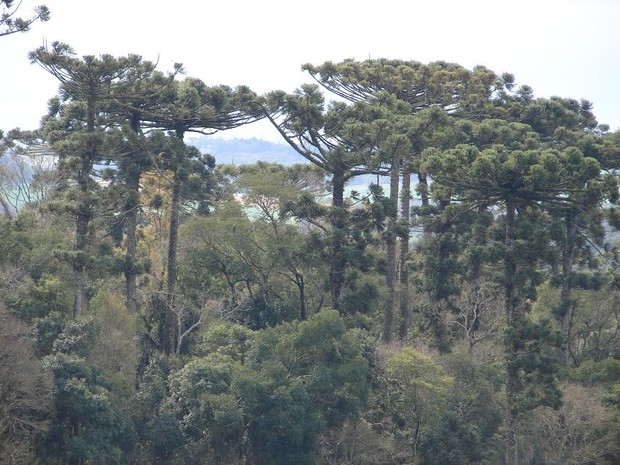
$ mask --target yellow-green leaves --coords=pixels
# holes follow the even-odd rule
[[[402,395],[418,404],[416,408],[423,409],[422,403],[426,403],[433,398],[437,400],[444,394],[453,381],[452,377],[443,374],[441,366],[437,364],[433,358],[407,346],[398,354],[391,357],[387,360],[387,372],[390,381]]]
[[[438,414],[445,404],[448,388],[453,384],[453,378],[444,374],[442,367],[430,356],[422,353],[410,347],[406,347],[399,353],[388,358],[385,365],[386,387],[386,401],[387,413],[391,415],[393,421],[398,427],[393,433],[409,445],[415,458],[422,434],[438,420]]]

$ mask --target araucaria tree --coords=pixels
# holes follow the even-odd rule
[[[493,253],[504,271],[498,278],[504,293],[505,332],[504,343],[506,370],[506,464],[513,465],[519,464],[518,427],[520,415],[539,405],[555,405],[559,400],[559,390],[554,384],[552,361],[544,348],[560,342],[545,322],[537,322],[528,318],[528,310],[536,296],[535,289],[540,280],[539,271],[550,244],[545,217],[557,211],[571,211],[580,197],[575,194],[586,189],[588,183],[595,182],[600,175],[600,165],[595,159],[586,157],[576,148],[568,148],[564,150],[542,149],[535,146],[519,148],[498,144],[481,151],[472,145],[462,145],[442,153],[430,151],[425,154],[424,164],[433,179],[433,190],[439,198],[464,205],[471,209],[488,208],[501,217],[504,229],[497,235]]]
[[[383,338],[388,342],[391,338],[394,307],[398,301],[400,321],[398,334],[402,341],[406,336],[410,319],[408,258],[410,237],[411,175],[418,173],[418,191],[422,205],[428,206],[428,187],[425,173],[419,167],[419,161],[422,150],[426,147],[447,148],[455,143],[449,132],[442,129],[447,123],[447,116],[472,119],[480,119],[493,112],[512,81],[509,75],[501,77],[486,68],[479,66],[471,70],[457,64],[440,61],[426,64],[414,61],[379,59],[370,59],[365,61],[345,60],[339,63],[327,62],[317,66],[306,63],[303,67],[322,87],[350,102],[368,102],[381,93],[388,95],[402,103],[392,107],[393,117],[399,120],[398,130],[392,129],[392,144],[384,147],[385,165],[389,171],[390,181],[389,199],[392,204],[385,233],[386,253],[386,275],[387,297],[385,301]],[[394,143],[397,132],[400,138],[399,143]]]
[[[178,232],[180,217],[182,192],[190,187],[189,179],[199,171],[209,167],[205,160],[195,148],[186,146],[184,142],[185,135],[192,132],[209,135],[220,131],[234,128],[261,119],[262,115],[252,112],[250,103],[255,99],[255,94],[248,88],[242,85],[234,89],[224,85],[210,87],[198,78],[187,78],[182,81],[174,81],[157,106],[141,112],[144,128],[168,131],[179,141],[172,141],[173,151],[161,151],[162,168],[172,173],[170,181],[171,198],[166,278],[166,311],[163,349],[168,354],[175,350],[178,331],[176,324],[176,287],[178,274],[177,253]]]
[[[18,2],[17,6],[14,5],[14,0],[0,0],[0,37],[21,32],[27,32],[32,24],[38,21],[44,22],[49,20],[50,16],[50,10],[44,5],[37,6],[34,11],[34,14],[27,18],[16,16],[21,2]]]
[[[155,63],[140,60],[136,62],[132,69],[124,75],[119,85],[113,89],[108,110],[118,128],[114,152],[110,161],[116,165],[117,170],[112,180],[120,186],[123,205],[119,221],[119,228],[125,233],[125,254],[123,268],[125,279],[127,309],[131,313],[136,313],[138,308],[137,286],[136,281],[144,266],[137,256],[137,229],[140,207],[140,184],[144,173],[154,169],[154,157],[159,153],[152,145],[143,128],[145,114],[160,105],[172,85],[180,66],[176,66],[174,72],[167,75],[157,70]]]
[[[81,315],[87,305],[85,290],[86,271],[89,263],[88,248],[91,237],[91,221],[95,213],[97,200],[96,190],[97,186],[94,176],[94,165],[104,158],[109,134],[104,108],[109,104],[112,90],[131,67],[139,61],[139,57],[115,58],[107,54],[100,57],[88,56],[79,59],[69,45],[54,42],[51,49],[42,47],[31,53],[29,57],[60,81],[60,96],[51,101],[49,115],[45,118],[44,129],[45,136],[61,159],[61,168],[65,173],[67,181],[66,201],[63,206],[75,219],[75,239],[73,252],[66,254],[74,272],[74,294],[73,315]]]
[[[344,195],[346,183],[357,176],[372,174],[386,174],[388,170],[385,147],[390,144],[399,146],[407,143],[403,139],[394,140],[396,126],[390,106],[402,104],[395,101],[378,98],[371,101],[348,104],[341,102],[326,103],[324,96],[316,85],[302,85],[293,95],[277,91],[269,94],[259,103],[264,113],[289,145],[303,157],[324,171],[331,179],[331,210],[329,214],[331,241],[331,259],[330,278],[331,304],[334,309],[342,310],[342,294],[347,266],[346,245],[349,226],[349,214]]]

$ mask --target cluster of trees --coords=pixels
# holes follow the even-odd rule
[[[498,464],[612,464],[620,461],[620,328],[617,251],[611,239],[620,220],[616,172],[620,154],[620,134],[597,122],[589,102],[563,98],[535,98],[529,86],[516,86],[514,76],[442,62],[428,63],[384,59],[303,66],[314,81],[289,94],[278,90],[259,97],[247,87],[211,86],[184,74],[181,64],[166,74],[138,56],[77,56],[68,45],[58,43],[32,52],[30,59],[59,80],[60,87],[37,131],[9,131],[3,141],[19,155],[47,145],[58,161],[28,175],[44,187],[0,220],[0,355],[0,462],[62,464]],[[187,132],[210,134],[267,118],[305,162],[292,166],[264,163],[241,166],[216,166],[214,158],[187,144]],[[389,178],[388,192],[373,183],[366,192],[344,193],[347,182],[362,174]],[[10,186],[26,170],[3,170],[1,186]]]

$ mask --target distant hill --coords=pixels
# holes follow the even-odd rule
[[[214,156],[217,164],[232,164],[236,165],[251,164],[261,161],[280,164],[288,166],[299,163],[310,163],[288,145],[283,143],[277,143],[255,138],[245,139],[236,138],[230,139],[222,139],[205,136],[194,138],[190,138],[186,141],[197,148],[202,152]],[[348,183],[349,187],[354,186],[365,186],[376,181],[376,176],[358,176]],[[381,184],[388,182],[387,178],[381,180]]]
[[[203,152],[209,153],[215,157],[218,164],[251,164],[261,161],[291,165],[298,163],[308,163],[305,159],[286,144],[272,142],[255,138],[245,139],[220,139],[207,136],[196,138],[192,138],[188,139],[188,143],[196,147]]]

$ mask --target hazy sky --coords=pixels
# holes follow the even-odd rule
[[[130,0],[118,3],[81,0],[22,0],[21,13],[25,17],[36,4],[44,3],[51,9],[50,22],[35,25],[29,33],[0,37],[0,129],[34,128],[46,110],[47,100],[57,92],[57,83],[53,77],[28,61],[27,53],[47,42],[62,41],[72,46],[79,55],[109,53],[117,56],[135,53],[160,64],[161,71],[171,70],[173,62],[184,63],[188,75],[200,78],[208,84],[247,85],[259,93],[277,89],[290,90],[311,79],[299,70],[303,63],[319,64],[327,60],[393,58],[426,62],[440,60],[455,62],[469,68],[481,64],[499,73],[507,71],[514,74],[518,84],[529,84],[538,97],[559,96],[591,100],[599,122],[609,124],[612,130],[620,129],[620,0],[523,0],[516,2],[497,0],[386,0],[375,2],[340,0],[285,1],[276,0],[176,1]],[[266,125],[258,124],[227,135],[277,139],[277,133]]]

